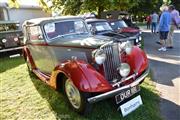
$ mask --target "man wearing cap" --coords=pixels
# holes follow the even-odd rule
[[[159,24],[159,28],[160,40],[162,44],[160,49],[157,50],[161,51],[166,51],[166,42],[170,26],[171,18],[170,12],[168,11],[168,7],[167,6],[163,6],[161,10],[162,10],[162,15],[161,13]]]

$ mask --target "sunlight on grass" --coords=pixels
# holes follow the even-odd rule
[[[141,86],[141,92],[140,92],[144,104],[139,108],[135,111],[126,117],[122,118],[120,111],[116,111],[117,107],[114,103],[112,99],[107,100],[94,104],[92,113],[91,113],[85,117],[79,115],[74,112],[69,108],[62,95],[52,89],[36,78],[36,76],[28,73],[26,65],[22,58],[18,58],[12,59],[6,58],[0,60],[0,68],[4,67],[0,72],[0,92],[1,96],[0,101],[0,119],[46,119],[51,120],[62,119],[66,119],[87,120],[85,119],[98,120],[100,119],[105,120],[114,120],[118,119],[119,120],[123,119],[127,120],[161,120],[158,107],[159,98],[153,84],[149,76]]]

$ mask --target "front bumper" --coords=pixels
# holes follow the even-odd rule
[[[105,99],[112,97],[116,95],[121,91],[135,86],[141,83],[144,79],[149,73],[149,69],[147,69],[144,73],[133,82],[131,84],[127,85],[124,86],[113,90],[105,93],[100,94],[96,96],[91,97],[87,99],[89,103],[94,103],[102,100]]]

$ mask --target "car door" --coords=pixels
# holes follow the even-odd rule
[[[27,33],[28,39],[27,43],[28,49],[29,49],[36,66],[40,71],[46,74],[50,74],[54,68],[54,65],[53,60],[47,47],[48,47],[48,45],[45,40],[42,33],[40,26],[29,26],[31,27],[27,27]]]

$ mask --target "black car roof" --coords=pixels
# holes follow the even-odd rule
[[[88,23],[97,22],[107,22],[107,20],[103,19],[98,19],[94,18],[92,19],[88,19],[84,20]]]
[[[60,16],[56,17],[50,17],[38,18],[27,20],[22,24],[24,25],[33,26],[38,25],[42,23],[45,23],[49,21],[65,20],[72,19],[84,19],[82,17],[72,16]]]
[[[123,21],[125,20],[119,19],[109,19],[106,21],[110,22]]]

